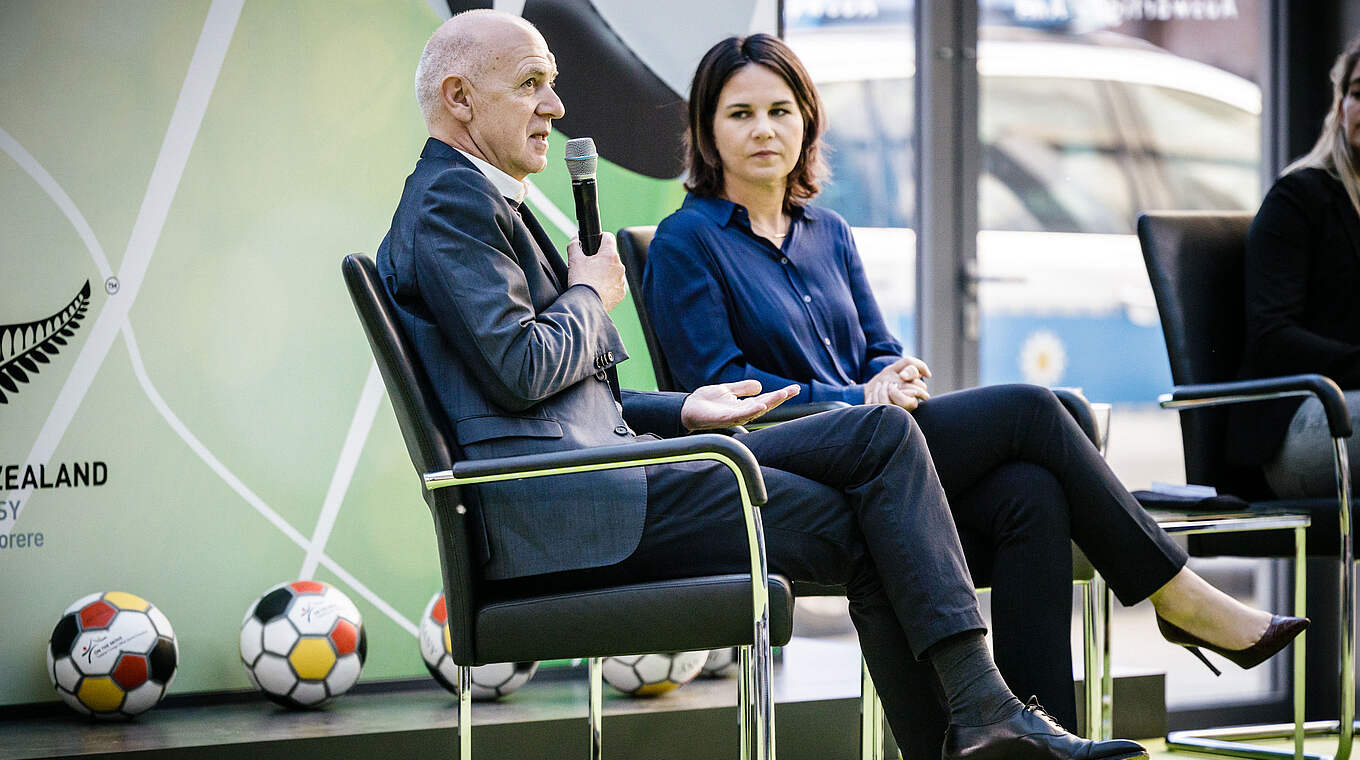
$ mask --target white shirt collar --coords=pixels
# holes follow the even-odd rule
[[[488,162],[461,149],[455,148],[488,178],[503,196],[517,204],[522,203],[527,193],[527,188],[524,182],[514,178]]]

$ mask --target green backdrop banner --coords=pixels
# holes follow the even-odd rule
[[[360,606],[369,632],[367,679],[424,675],[414,624],[440,580],[432,526],[382,386],[339,276],[342,255],[376,250],[425,136],[411,87],[421,46],[441,20],[438,4],[413,0],[381,3],[197,1],[55,2],[0,3],[0,277],[0,367],[18,368],[0,386],[0,674],[0,705],[54,700],[45,670],[43,648],[63,608],[94,590],[126,590],[151,600],[172,620],[182,651],[175,692],[248,688],[236,647],[242,616],[256,596],[278,582],[311,576],[337,585]],[[603,161],[599,181],[605,229],[657,222],[683,198],[679,182],[644,178]],[[534,177],[539,218],[574,219],[559,133],[546,171]],[[615,310],[633,357],[619,372],[628,387],[655,387],[632,305]],[[695,39],[694,60],[718,33]]]

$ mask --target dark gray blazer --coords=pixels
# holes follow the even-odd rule
[[[624,344],[595,291],[587,286],[567,287],[566,264],[533,218],[518,212],[480,171],[452,147],[431,138],[408,179],[390,230],[377,252],[377,268],[443,408],[461,452],[471,460],[632,442],[635,430],[667,436],[680,434],[679,412],[684,395],[619,391],[614,365],[627,357]],[[499,579],[611,564],[629,556],[640,540],[645,515],[647,483],[644,469],[627,469],[478,486],[473,506],[483,531],[484,574]]]
[[[1266,196],[1248,232],[1245,266],[1246,343],[1239,378],[1249,378],[1319,372],[1334,379],[1344,390],[1360,388],[1360,218],[1340,182],[1321,169],[1303,169],[1280,177]],[[1226,454],[1232,462],[1245,465],[1261,465],[1276,453],[1301,398],[1231,406]]]

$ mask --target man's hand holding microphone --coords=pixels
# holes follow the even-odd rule
[[[579,237],[573,237],[568,246],[568,286],[580,284],[587,285],[597,292],[606,310],[611,310],[625,298],[627,288],[624,267],[619,257],[614,236],[610,233],[603,233],[600,240],[598,253],[589,256],[584,252]]]

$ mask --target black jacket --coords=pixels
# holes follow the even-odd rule
[[[1267,195],[1249,230],[1245,266],[1246,340],[1240,379],[1303,373],[1320,373],[1333,379],[1344,389],[1360,389],[1360,218],[1340,182],[1321,169],[1305,169],[1280,177]],[[1290,420],[1303,399],[1291,399],[1232,407],[1226,456],[1237,465],[1261,465],[1278,451]]]

